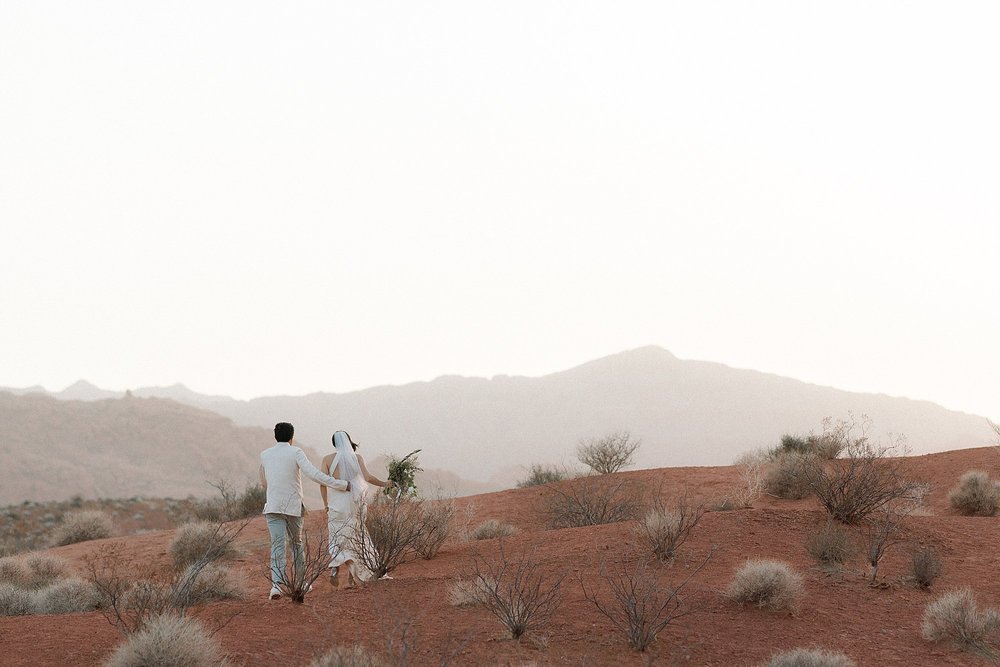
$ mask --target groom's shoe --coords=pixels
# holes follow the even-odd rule
[[[269,600],[275,600],[281,598],[282,594],[281,590],[277,587],[272,587],[272,588],[269,594]]]

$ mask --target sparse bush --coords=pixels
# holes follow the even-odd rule
[[[765,471],[770,458],[766,451],[758,450],[742,453],[734,463],[740,474],[742,484],[733,490],[729,497],[725,499],[716,506],[716,511],[725,511],[733,509],[751,507],[754,501],[758,498],[765,488]]]
[[[817,648],[798,648],[773,655],[766,667],[855,667],[855,662],[843,653],[835,652]]]
[[[815,458],[808,455],[791,452],[778,455],[767,470],[764,479],[764,488],[770,494],[779,498],[788,499],[800,499],[808,497],[813,492],[810,485],[809,470]]]
[[[808,453],[808,443],[805,437],[786,434],[781,437],[780,444],[778,448],[778,453],[793,453],[804,454]]]
[[[208,500],[199,502],[193,513],[197,520],[213,523],[222,523],[252,518],[261,515],[266,501],[266,491],[263,486],[255,482],[248,485],[241,491],[237,491],[232,483],[224,479],[219,479],[208,484],[218,491],[218,497]]]
[[[843,437],[844,426],[847,422],[835,422],[830,418],[825,418],[823,422],[823,430],[821,434],[811,434],[804,436],[786,434],[781,438],[780,445],[772,451],[775,456],[783,454],[796,454],[808,456],[815,456],[821,459],[830,460],[835,459],[844,451],[846,443]]]
[[[842,438],[838,436],[838,431],[835,429],[831,431],[825,431],[822,435],[816,436],[810,436],[808,440],[810,453],[821,459],[828,460],[833,460],[838,458],[845,450],[846,444]]]
[[[500,522],[494,519],[487,519],[471,531],[470,538],[474,540],[481,540],[494,539],[508,537],[518,532],[517,528],[511,525]]]
[[[112,535],[114,528],[111,517],[105,512],[94,510],[89,510],[67,514],[62,523],[56,528],[52,542],[57,546],[65,545],[88,541],[108,538]]]
[[[640,560],[632,567],[625,565],[613,573],[602,567],[602,577],[607,583],[611,593],[611,602],[603,602],[594,590],[589,591],[581,578],[585,598],[623,634],[631,647],[638,651],[644,651],[653,643],[660,632],[676,619],[687,614],[679,595],[682,590],[709,561],[714,553],[714,548],[701,564],[677,587],[661,587],[657,580],[656,570]]]
[[[182,525],[177,529],[174,538],[170,541],[169,550],[175,569],[182,570],[198,560],[203,560],[211,562],[221,558],[233,556],[235,552],[231,540],[227,540],[223,525],[204,522],[191,522]]]
[[[100,603],[100,596],[94,587],[88,583],[76,578],[69,578],[53,583],[46,587],[32,592],[32,599],[33,613],[51,615],[97,610]]]
[[[641,441],[632,439],[631,434],[627,431],[619,431],[604,436],[583,441],[578,445],[577,452],[578,459],[595,472],[601,474],[608,474],[617,472],[633,463],[635,453],[639,448]]]
[[[962,475],[958,484],[949,492],[948,499],[953,509],[964,515],[971,516],[994,516],[1000,508],[1000,487],[994,482],[990,480],[987,472],[980,470],[970,470]]]
[[[21,588],[25,587],[29,575],[23,559],[11,556],[0,559],[0,586],[5,584]]]
[[[23,581],[23,587],[30,589],[38,589],[46,587],[67,575],[68,565],[64,559],[47,554],[31,553],[23,559],[26,575]]]
[[[178,606],[191,606],[204,603],[233,599],[242,599],[246,592],[246,583],[240,575],[232,570],[215,563],[206,565],[197,572],[193,569],[200,567],[197,563],[188,567],[181,580],[189,580],[193,582],[188,590],[178,593],[187,595],[188,599]]]
[[[681,547],[705,513],[704,505],[693,505],[685,494],[671,507],[667,507],[659,499],[654,505],[638,522],[637,532],[641,540],[660,561],[666,562],[672,560],[677,550]]]
[[[870,584],[876,583],[879,565],[884,555],[891,546],[901,541],[904,522],[909,510],[894,503],[890,503],[877,510],[867,517],[859,527],[864,543],[865,554],[871,570]]]
[[[379,657],[370,653],[361,646],[346,647],[342,646],[336,646],[309,662],[308,667],[384,667],[387,663]]]
[[[918,586],[925,589],[929,588],[942,572],[943,567],[941,559],[936,550],[931,547],[926,547],[914,553],[911,559],[911,563],[912,575]]]
[[[453,583],[449,590],[449,600],[452,606],[463,607],[482,606],[486,591],[491,587],[485,585],[475,578],[469,580],[460,580]]]
[[[566,478],[566,473],[553,466],[546,466],[539,464],[534,464],[531,467],[527,478],[517,483],[517,488],[525,488],[553,483],[561,481]]]
[[[733,497],[725,497],[714,502],[710,507],[710,511],[717,512],[726,512],[747,507],[739,503]]]
[[[396,567],[411,558],[422,536],[424,512],[423,502],[404,495],[394,501],[380,495],[359,512],[357,520],[364,523],[352,532],[352,550],[361,564],[371,571],[375,579],[379,579]]]
[[[964,649],[988,654],[995,655],[995,647],[1000,637],[1000,614],[993,608],[979,609],[973,592],[968,588],[960,588],[944,594],[927,605],[923,618],[922,631],[924,638],[930,641],[938,641],[949,640]]]
[[[846,531],[829,519],[825,525],[808,536],[806,546],[808,553],[821,565],[829,567],[844,564],[852,558],[856,550],[850,536]]]
[[[751,604],[776,611],[795,609],[803,593],[802,579],[788,564],[779,561],[764,559],[749,560],[737,570],[727,590],[727,596],[734,601]]]
[[[866,418],[859,427],[855,422],[840,422],[838,428],[828,431],[827,436],[844,442],[845,459],[827,462],[815,457],[808,458],[808,477],[811,488],[823,506],[835,520],[851,524],[858,523],[877,510],[899,500],[918,500],[925,488],[919,481],[911,479],[907,461],[895,455],[901,451],[901,437],[889,444],[877,444],[870,441],[865,433],[870,423]]]
[[[33,602],[31,593],[24,589],[8,584],[0,584],[0,616],[18,616],[27,615],[33,613]]]
[[[314,544],[310,537],[310,532],[304,529],[302,533],[302,559],[290,558],[286,570],[279,572],[275,584],[282,594],[298,604],[304,603],[305,597],[313,588],[313,584],[322,576],[327,573],[333,559],[329,547],[329,538],[320,539]],[[367,549],[371,552],[371,543],[367,540],[363,540],[367,545]],[[270,579],[271,568],[268,563],[267,571]],[[359,561],[364,562],[360,557]]]
[[[599,525],[629,520],[635,518],[639,505],[637,495],[627,480],[606,480],[599,477],[585,477],[551,486],[545,499],[549,523],[552,528],[567,528]]]
[[[512,638],[517,639],[526,633],[544,628],[561,602],[560,589],[565,574],[546,576],[540,563],[534,560],[527,551],[516,557],[508,554],[501,541],[498,546],[498,556],[489,562],[477,557],[474,575],[475,586],[482,594],[481,600],[486,609],[505,626]]]
[[[198,559],[180,573],[175,572],[164,578],[162,572],[135,558],[123,540],[106,544],[84,558],[85,579],[97,591],[100,601],[100,611],[111,624],[125,634],[130,635],[142,630],[150,619],[172,613],[183,616],[190,606],[206,600],[198,596],[211,596],[210,591],[218,591],[218,579],[213,582],[209,556]],[[220,527],[221,546],[224,550],[235,541],[249,521],[245,521]],[[209,569],[206,582],[200,582],[202,573]],[[329,556],[323,543],[323,552],[329,564]]]
[[[452,523],[457,511],[454,503],[450,500],[440,499],[432,501],[424,501],[420,535],[413,547],[421,557],[428,560],[434,558],[451,533],[452,529]]]
[[[188,667],[217,667],[222,661],[221,646],[194,618],[165,614],[150,619],[141,630],[133,634],[118,648],[104,667],[175,667],[181,665]]]

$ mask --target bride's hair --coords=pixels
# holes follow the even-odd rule
[[[359,445],[355,442],[353,440],[348,432],[344,431],[344,432],[352,446],[352,449],[356,451]],[[335,433],[331,440],[335,446],[336,444],[336,438]]]

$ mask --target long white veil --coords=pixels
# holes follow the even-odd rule
[[[350,482],[352,496],[355,502],[362,500],[368,488],[368,484],[361,472],[360,466],[349,437],[345,431],[338,431],[334,433],[333,440],[340,472],[340,479]]]

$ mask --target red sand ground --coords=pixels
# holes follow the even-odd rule
[[[490,517],[522,528],[505,543],[511,552],[530,547],[550,571],[566,573],[563,604],[543,636],[515,641],[506,638],[500,625],[484,609],[452,607],[448,594],[451,583],[470,574],[474,556],[496,554],[496,542],[448,542],[435,560],[409,562],[392,573],[393,578],[346,591],[333,591],[324,580],[303,605],[265,600],[267,536],[263,518],[255,519],[239,539],[245,554],[234,564],[245,572],[253,591],[248,601],[213,604],[197,612],[210,625],[237,615],[216,634],[235,665],[302,665],[331,644],[361,644],[380,652],[401,623],[411,621],[416,644],[412,664],[438,664],[442,653],[465,641],[451,665],[565,665],[758,665],[779,649],[816,645],[845,652],[860,665],[976,665],[984,662],[949,645],[928,644],[920,635],[921,616],[930,598],[955,587],[972,586],[983,604],[1000,605],[1000,582],[995,575],[1000,541],[1000,518],[960,517],[947,508],[946,492],[966,469],[981,468],[1000,478],[1000,453],[991,447],[913,458],[914,468],[933,485],[923,514],[912,517],[909,541],[889,552],[881,569],[887,588],[869,588],[861,563],[833,574],[814,566],[803,547],[807,534],[826,519],[815,500],[791,501],[762,497],[752,509],[708,513],[671,567],[660,566],[664,583],[681,581],[715,544],[719,550],[689,587],[685,598],[696,611],[667,628],[646,654],[637,654],[583,596],[579,579],[596,582],[602,563],[615,564],[635,553],[632,522],[576,529],[547,530],[541,508],[543,489],[512,490],[457,500],[473,526]],[[0,665],[100,665],[122,639],[98,612],[56,616],[0,618]],[[722,596],[735,568],[751,557],[775,557],[791,563],[805,578],[806,597],[795,615],[741,607]],[[687,489],[695,496],[718,499],[739,480],[735,468],[652,469],[622,475],[671,496]],[[910,550],[933,544],[944,557],[945,572],[928,593],[905,581]],[[125,538],[137,559],[165,569],[169,567],[168,547],[172,530]],[[75,564],[101,546],[99,541],[51,550]],[[322,513],[312,512],[306,527],[318,532]]]

